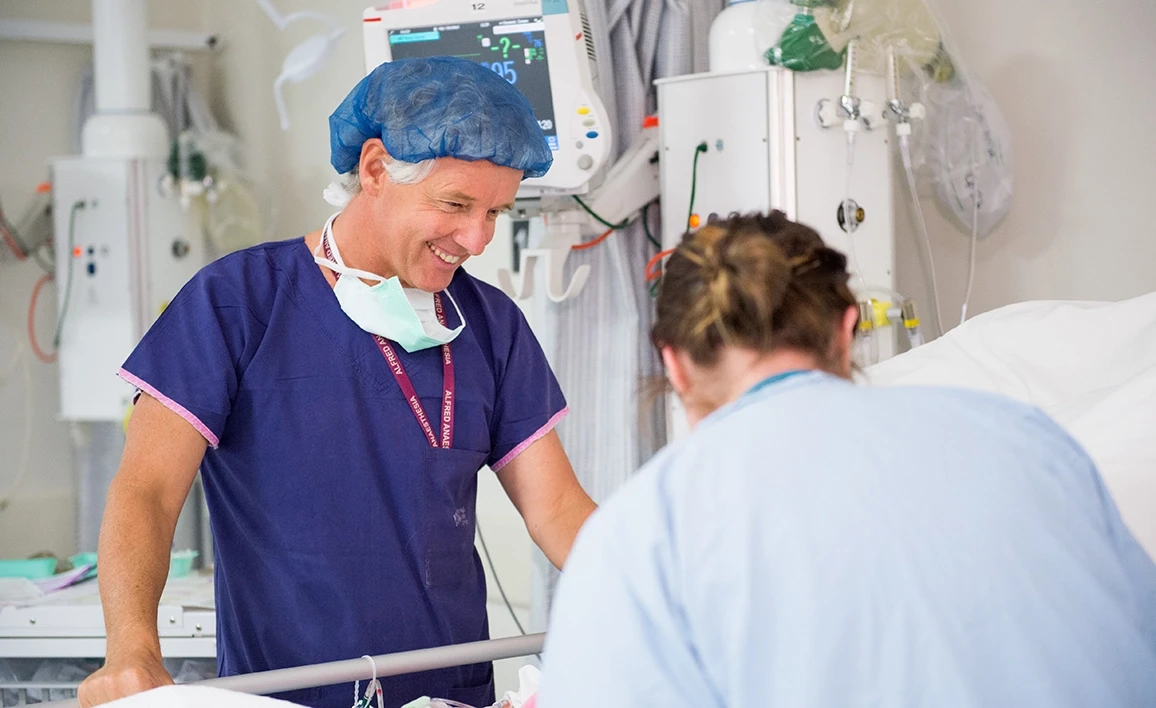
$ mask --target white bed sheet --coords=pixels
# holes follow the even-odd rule
[[[106,704],[110,708],[203,708],[211,706],[215,708],[286,708],[299,705],[267,697],[244,694],[205,686],[185,685],[169,685],[138,694]]]
[[[999,393],[1041,408],[1069,432],[1093,457],[1127,525],[1152,558],[1156,558],[1156,292],[1119,303],[1055,301],[1037,301],[1011,305],[976,317],[937,340],[865,370],[862,379],[874,385],[948,385]]]

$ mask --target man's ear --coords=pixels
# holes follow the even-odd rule
[[[389,178],[385,166],[386,162],[390,157],[381,140],[377,138],[368,139],[363,145],[358,167],[360,184],[363,191],[373,196],[377,196],[388,182]]]

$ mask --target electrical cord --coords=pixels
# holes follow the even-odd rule
[[[645,268],[645,278],[647,282],[651,282],[660,278],[662,274],[661,261],[665,258],[673,253],[675,249],[667,249],[660,252],[650,259]]]
[[[609,230],[594,240],[573,246],[571,250],[584,250],[592,247],[605,240],[613,231],[625,229],[630,223],[629,217],[618,224],[613,224],[597,213],[590,207],[576,194],[571,197],[593,218]],[[649,242],[660,249],[662,245],[655,239],[650,230],[647,217],[648,209],[653,202],[653,200],[642,207],[640,216],[645,234]]]
[[[970,300],[972,295],[976,262],[976,256],[978,236],[978,216],[980,200],[977,188],[972,183],[971,187],[973,203],[973,213],[971,237],[969,249],[969,263],[967,285],[961,311],[960,326],[966,321]]]
[[[662,268],[661,261],[673,253],[675,249],[667,249],[656,254],[647,264],[645,271],[645,281],[651,283],[649,290],[649,294],[652,299],[657,297],[662,280]]]
[[[40,267],[46,274],[54,274],[55,270],[55,265],[50,261],[46,261],[41,253],[41,249],[37,249],[32,251],[29,255]]]
[[[612,228],[607,230],[602,234],[593,240],[571,246],[571,250],[578,251],[590,249],[598,245],[607,239],[610,235],[614,233],[615,229]]]
[[[694,212],[694,205],[696,197],[697,181],[697,169],[699,156],[708,151],[708,146],[705,141],[695,146],[695,151],[692,168],[692,176],[691,189],[685,233],[689,233],[691,228],[690,222]]]
[[[68,243],[66,253],[67,264],[68,264],[63,302],[54,337],[54,348],[59,350],[61,335],[70,302],[72,292],[73,268],[75,257],[73,250],[75,246],[75,220],[77,212],[85,207],[85,202],[81,200],[73,203],[70,210],[69,223]]]
[[[496,568],[483,535],[480,523],[475,523],[476,532],[488,565],[491,571],[491,575],[497,587],[505,605],[519,632],[525,637],[526,631],[518,618],[506,593],[498,575]],[[542,656],[535,654],[540,661]]]
[[[42,363],[51,364],[57,360],[57,351],[49,353],[43,351],[38,344],[35,331],[35,321],[36,305],[42,288],[54,279],[51,274],[44,274],[34,285],[30,299],[27,317],[27,332],[32,352]]]
[[[613,224],[608,221],[599,215],[590,207],[577,195],[572,195],[573,200],[579,204],[590,216],[603,225],[612,230],[619,230],[625,228],[629,223],[629,217],[618,224]]]
[[[661,261],[674,252],[674,248],[660,251],[646,265],[644,275],[646,282],[652,282],[649,292],[652,298],[657,296],[659,282],[662,275]],[[690,222],[694,212],[694,204],[696,199],[697,183],[697,170],[699,156],[709,150],[708,145],[705,141],[695,146],[695,152],[692,167],[691,192],[688,207],[688,213],[685,225],[684,235],[690,233],[691,226]]]
[[[652,245],[661,250],[661,243],[653,236],[649,227],[648,212],[649,208],[654,202],[652,201],[643,206],[641,215],[641,219],[645,235],[648,240]]]

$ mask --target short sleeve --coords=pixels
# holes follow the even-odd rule
[[[556,378],[541,347],[520,310],[510,302],[510,320],[513,324],[508,347],[498,359],[497,388],[493,419],[491,423],[491,455],[487,463],[497,472],[536,441],[550,432],[560,422],[567,412],[566,401]]]
[[[232,281],[227,265],[219,261],[200,272],[186,284],[140,341],[119,372],[122,379],[155,398],[198,430],[214,449],[218,446],[237,390],[241,372],[264,334],[265,326],[251,311],[244,292]]]
[[[583,708],[596,705],[696,707],[721,705],[694,648],[671,577],[673,548],[654,485],[636,478],[584,525],[563,571],[553,603],[547,637],[539,705],[543,708]]]

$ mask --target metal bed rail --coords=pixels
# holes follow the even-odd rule
[[[193,684],[252,694],[267,694],[372,679],[374,667],[378,678],[540,654],[544,645],[545,633],[438,647],[383,655],[372,657],[373,668],[365,658],[361,658],[212,679]],[[45,708],[77,708],[78,704],[75,699],[41,704]]]

